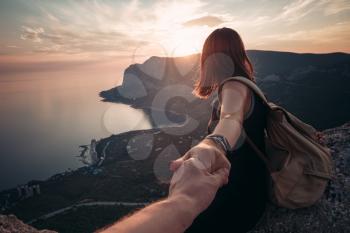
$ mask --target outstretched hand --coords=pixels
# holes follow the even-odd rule
[[[184,197],[192,203],[191,208],[194,212],[192,214],[197,215],[206,209],[213,200],[218,189],[222,186],[228,183],[228,179],[230,168],[230,164],[224,152],[216,147],[211,140],[204,140],[196,146],[192,148],[185,155],[171,163],[170,168],[174,173],[174,174],[170,183],[169,193],[169,197],[177,197],[179,196]]]
[[[114,232],[123,233],[160,233],[164,232],[175,233],[184,232],[192,223],[195,218],[204,210],[208,207],[213,200],[218,189],[228,181],[229,171],[225,166],[214,171],[210,172],[206,169],[204,164],[198,158],[188,158],[177,169],[172,178],[168,198],[156,202],[142,209],[130,216],[125,218],[114,224],[102,230],[105,233],[110,233]]]
[[[173,175],[170,185],[169,192],[169,198],[174,198],[181,197],[187,200],[190,208],[193,216],[196,216],[207,208],[213,200],[215,196],[218,189],[222,186],[228,183],[229,168],[223,167],[209,173],[205,166],[198,158],[192,157],[183,162]]]
[[[214,142],[209,139],[204,139],[197,145],[193,147],[188,151],[180,158],[171,162],[170,166],[170,170],[174,172],[187,160],[191,158],[195,158],[202,162],[204,166],[208,172],[213,172],[221,168],[225,168],[230,170],[230,163],[226,157],[225,152],[217,147]]]

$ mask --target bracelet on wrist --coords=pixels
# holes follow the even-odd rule
[[[205,139],[209,139],[213,141],[217,145],[226,153],[230,152],[231,151],[231,147],[228,141],[224,136],[215,134],[210,134],[205,137]]]

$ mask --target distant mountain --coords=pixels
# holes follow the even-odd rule
[[[249,51],[249,55],[253,62],[256,70],[257,83],[266,94],[270,101],[274,102],[281,105],[302,119],[320,129],[330,128],[343,123],[349,119],[350,113],[350,75],[350,54],[341,53],[321,54],[302,54],[266,51]]]
[[[270,100],[284,107],[305,121],[320,129],[330,128],[346,122],[350,117],[350,54],[342,53],[318,54],[301,54],[284,52],[249,50],[248,55],[252,61],[255,69],[257,82]],[[100,93],[101,97],[106,101],[126,103],[136,108],[142,108],[151,115],[151,120],[156,126],[160,123],[153,119],[164,113],[156,111],[165,111],[168,115],[172,113],[179,113],[172,116],[175,121],[181,121],[181,114],[187,114],[200,122],[205,126],[209,116],[211,99],[207,100],[192,99],[191,92],[194,81],[198,76],[199,60],[199,54],[189,56],[172,58],[166,57],[151,57],[142,64],[132,64],[125,70],[122,85]],[[158,98],[163,98],[163,106],[156,103]],[[183,98],[184,96],[193,102],[189,103]],[[164,110],[159,109],[162,106]]]

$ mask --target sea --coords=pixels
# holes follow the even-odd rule
[[[98,140],[111,135],[136,129],[147,129],[151,126],[144,112],[123,104],[103,102],[98,95],[100,91],[109,89],[121,83],[125,66],[115,63],[100,65],[89,65],[74,67],[37,70],[13,70],[0,73],[0,191],[14,187],[32,180],[41,180],[46,179],[55,174],[80,167],[85,165],[79,160],[80,145],[89,145],[92,139]]]

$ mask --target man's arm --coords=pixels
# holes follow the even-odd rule
[[[227,182],[229,170],[226,168],[219,169],[213,173],[209,173],[203,164],[198,159],[192,158],[185,161],[174,174],[171,183],[168,198],[150,205],[130,216],[125,218],[104,230],[99,231],[105,233],[180,233],[185,231],[192,223],[199,213],[207,208],[214,198],[218,188]]]
[[[170,197],[152,204],[138,211],[132,215],[124,218],[120,221],[103,231],[103,233],[151,233],[164,232],[175,233],[184,232],[191,224],[196,215],[192,210],[194,208],[190,207],[194,204],[189,198],[178,196],[173,196],[175,197]]]

